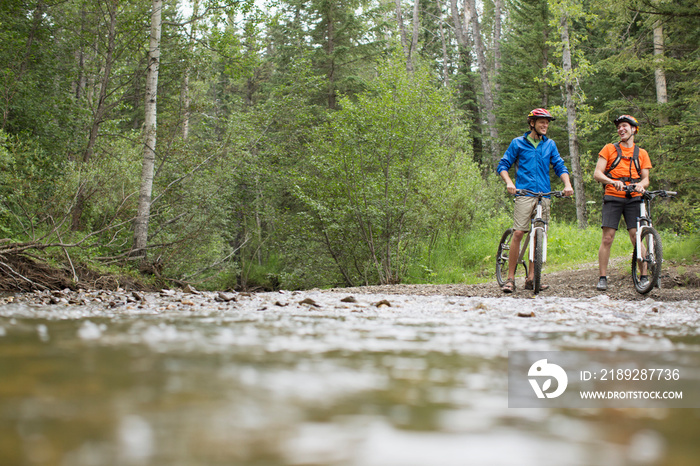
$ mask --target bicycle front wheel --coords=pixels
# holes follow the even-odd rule
[[[642,258],[641,262],[637,258],[637,243],[634,248],[631,267],[633,281],[636,291],[641,294],[645,294],[651,291],[654,286],[658,285],[659,281],[662,263],[662,245],[659,233],[654,228],[645,228],[641,234]],[[642,274],[644,265],[646,268],[647,281],[642,281]]]
[[[533,233],[535,234],[534,241],[534,257],[533,270],[534,274],[533,281],[533,286],[534,294],[538,294],[541,290],[541,275],[543,264],[544,235],[542,229],[538,229]]]

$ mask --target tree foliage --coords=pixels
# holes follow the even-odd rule
[[[375,78],[368,84],[370,88],[355,99],[343,98],[338,111],[332,114],[327,123],[319,127],[309,146],[309,161],[300,167],[297,194],[307,207],[301,213],[335,262],[346,284],[397,283],[403,278],[411,256],[423,240],[443,230],[450,232],[467,228],[480,210],[472,201],[489,199],[482,193],[484,185],[477,166],[471,160],[465,131],[451,105],[449,93],[436,87],[429,73],[423,68],[408,75],[401,60],[395,59],[378,67]]]
[[[494,192],[491,141],[502,146],[526,130],[525,114],[534,107],[545,107],[564,117],[566,78],[575,90],[575,135],[569,135],[561,117],[549,129],[571,169],[566,139],[576,136],[580,153],[582,184],[591,223],[599,214],[600,187],[591,178],[600,148],[617,138],[611,121],[622,112],[635,115],[642,125],[637,142],[651,153],[651,186],[679,191],[678,199],[657,205],[655,224],[684,234],[699,230],[700,105],[700,8],[696,1],[623,0],[611,3],[598,0],[468,1],[419,2],[399,2],[406,23],[421,25],[411,52],[414,74],[406,73],[405,59],[396,59],[401,42],[395,2],[360,0],[341,2],[285,0],[263,5],[250,1],[184,0],[164,3],[158,88],[157,143],[147,246],[148,269],[158,275],[201,283],[214,279],[220,287],[271,286],[305,287],[322,285],[397,282],[439,235],[452,235],[471,228],[488,213],[503,213],[502,197]],[[38,248],[79,244],[79,256],[94,263],[129,263],[143,143],[150,0],[29,1],[0,3],[0,256],[20,244]],[[565,11],[572,50],[572,73],[563,76],[558,22]],[[486,120],[485,91],[494,90],[494,120]],[[664,73],[668,98],[659,100],[654,79]],[[480,28],[464,22],[464,9],[473,5]],[[573,204],[561,203],[561,218],[576,219]],[[485,75],[491,86],[481,86]]]

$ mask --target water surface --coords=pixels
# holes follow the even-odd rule
[[[508,350],[700,351],[700,306],[698,302],[612,301],[603,296],[588,300],[539,297],[532,299],[358,295],[355,302],[342,302],[347,293],[314,292],[238,295],[236,301],[216,302],[215,295],[151,294],[139,302],[82,300],[81,304],[29,305],[15,302],[0,306],[0,456],[2,465],[297,465],[420,466],[479,465],[697,465],[700,460],[700,409],[508,409]]]

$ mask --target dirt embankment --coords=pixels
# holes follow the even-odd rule
[[[27,255],[10,255],[0,256],[0,293],[16,293],[46,290],[82,289],[99,290],[97,289],[110,290],[122,289],[155,291],[153,287],[133,277],[121,276],[110,274],[103,274],[82,266],[68,267],[53,266],[26,256]]]

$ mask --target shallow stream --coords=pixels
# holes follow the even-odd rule
[[[354,466],[545,465],[700,465],[700,409],[553,409],[508,407],[508,351],[582,350],[700,352],[700,302],[613,301],[603,296],[587,300],[539,297],[532,299],[386,295],[355,295],[339,292],[309,291],[229,295],[169,293],[142,294],[136,298],[84,296],[81,300],[54,299],[50,305],[18,301],[0,305],[0,465],[350,465]]]

